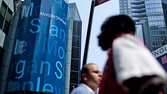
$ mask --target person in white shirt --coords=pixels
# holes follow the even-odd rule
[[[167,77],[166,72],[161,65],[155,58],[150,51],[144,44],[141,40],[137,38],[135,34],[136,32],[135,22],[128,15],[124,15],[120,14],[122,15],[117,15],[108,17],[104,22],[101,27],[101,32],[98,37],[98,42],[103,51],[107,51],[108,53],[108,59],[105,66],[101,83],[99,86],[99,94],[161,94],[163,91],[163,86],[166,82],[167,81]]]
[[[70,94],[95,94],[95,90],[98,88],[102,78],[102,74],[99,68],[96,64],[92,63],[91,63],[84,65],[82,69],[81,70],[81,83],[75,88],[74,88]]]

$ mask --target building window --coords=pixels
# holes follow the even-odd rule
[[[2,29],[4,21],[4,17],[0,14],[0,29]]]
[[[2,1],[2,4],[0,8],[0,29],[6,34],[8,34],[11,20],[12,18],[13,13],[4,1]]]
[[[7,6],[3,0],[0,10],[0,13],[3,14],[1,15],[5,17],[6,9],[7,11]]]
[[[8,9],[8,11],[6,13],[6,18],[9,23],[11,21],[13,12],[12,11]]]
[[[1,73],[2,66],[3,62],[2,64],[3,60],[4,49],[0,47],[0,71]]]
[[[6,20],[4,24],[3,31],[6,35],[7,34],[9,30],[10,24],[7,20]]]

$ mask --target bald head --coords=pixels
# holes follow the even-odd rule
[[[91,63],[84,65],[81,71],[81,83],[84,83],[85,84],[94,90],[98,87],[100,83],[102,78],[102,74],[99,68],[96,64],[92,63]]]

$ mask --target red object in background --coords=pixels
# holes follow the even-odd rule
[[[163,56],[161,59],[162,65],[166,64],[167,62],[167,56]]]
[[[108,0],[96,0],[95,5],[96,6],[97,6],[105,2],[110,1]]]

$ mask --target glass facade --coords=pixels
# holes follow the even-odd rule
[[[12,11],[4,1],[2,1],[2,3],[0,4],[2,4],[0,8],[0,29],[6,34],[8,34],[9,30],[10,23],[12,18],[13,12]]]
[[[77,7],[75,3],[70,3],[69,6],[69,16],[68,14],[69,18],[69,35],[73,35],[68,37],[71,37],[71,42],[68,42],[68,44],[71,44],[71,54],[69,54],[71,59],[69,59],[71,67],[70,68],[70,81],[69,92],[71,92],[73,88],[74,88],[79,84],[80,78],[80,70],[81,60],[80,62],[81,54],[81,34],[82,24],[79,13]]]
[[[167,0],[162,0],[162,7],[164,11],[165,24],[167,28],[167,9],[166,11],[167,7]]]
[[[70,3],[69,6],[69,13],[68,18],[74,20],[81,21],[81,20],[77,7],[75,3]]]
[[[78,84],[80,80],[80,59],[81,53],[80,55],[81,51],[81,45],[80,47],[81,43],[81,21],[75,21],[77,20],[73,21],[73,30],[72,45],[72,52],[71,57],[72,55],[71,60],[71,72],[70,87],[70,91],[74,88],[72,87],[76,87]]]
[[[163,10],[162,1],[160,0],[146,0],[145,3],[146,10],[148,22],[150,35],[151,45],[151,49],[152,51],[162,46],[163,46],[163,40],[166,38],[167,34],[167,29],[165,23],[165,19],[164,12],[167,11],[167,10]]]
[[[13,35],[10,29],[11,29],[12,25],[11,22],[12,24],[12,18],[14,14],[14,1],[12,0],[0,0],[0,94],[4,94],[5,88],[7,77],[10,62],[11,54],[12,51],[11,50],[13,46],[12,44],[14,43],[13,40]]]
[[[134,22],[139,23],[140,21],[141,20],[145,18],[146,18],[146,11],[145,7],[144,0],[139,0],[135,1],[137,0],[132,0],[131,3],[132,6],[131,7],[132,12],[131,10],[132,14],[132,18],[136,21]]]
[[[119,5],[120,3],[120,10],[121,14],[131,15],[130,14],[130,9],[128,9],[130,5],[128,2],[131,0],[120,0]]]
[[[147,47],[152,51],[164,45],[163,42],[163,41],[167,36],[167,30],[166,26],[167,18],[166,19],[167,11],[167,0],[133,0],[120,0],[120,10],[121,14],[127,14],[127,9],[129,10],[128,15],[132,17],[135,20],[136,24],[140,24],[143,25],[143,31],[144,41]],[[122,4],[121,2],[130,2],[127,6]],[[123,7],[125,8],[122,8]]]

